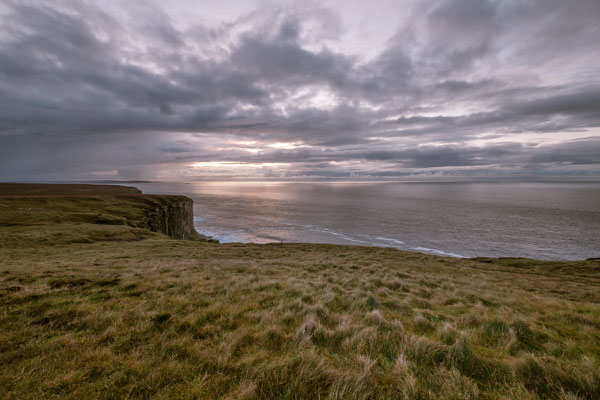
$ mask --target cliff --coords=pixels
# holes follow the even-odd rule
[[[190,198],[179,195],[147,195],[135,188],[114,185],[0,184],[0,226],[20,228],[14,231],[13,236],[27,228],[29,233],[35,232],[39,239],[51,242],[87,242],[125,240],[139,240],[156,236],[154,233],[160,233],[174,238],[188,240],[209,239],[195,231],[193,224],[193,202]]]
[[[195,231],[193,223],[193,201],[188,197],[176,195],[170,195],[168,196],[148,196],[145,200],[149,206],[146,215],[146,226],[141,226],[155,232],[159,232],[177,239],[188,240],[193,240],[198,239],[202,236]]]

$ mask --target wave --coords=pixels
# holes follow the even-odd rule
[[[349,241],[357,243],[364,243],[368,244],[368,242],[363,240],[355,239],[342,233],[337,232],[324,228],[317,228],[312,227],[308,228],[308,229],[313,231],[330,234],[336,236],[342,239],[343,240]]]
[[[303,225],[286,222],[282,224],[288,227],[301,228],[315,232],[327,234],[336,237],[340,240],[347,242],[379,247],[390,247],[403,250],[411,250],[426,253],[459,258],[468,258],[459,254],[421,246],[413,247],[407,245],[402,241],[397,239],[380,236],[373,236],[362,234],[356,234],[368,240],[363,240],[326,228],[309,225]],[[271,236],[252,235],[253,239],[247,240],[243,239],[238,232],[247,232],[244,229],[226,232],[210,229],[197,227],[204,219],[200,217],[194,217],[197,232],[218,240],[222,243],[255,243],[284,242],[285,240]]]
[[[195,226],[195,230],[199,233],[203,235],[217,240],[221,243],[247,243],[249,242],[238,236],[233,233],[227,233],[219,232],[207,229],[202,229]]]
[[[469,258],[467,257],[459,254],[447,252],[440,250],[423,247],[412,247],[409,249],[422,252],[434,254],[439,255],[448,256],[458,258]]]
[[[384,241],[395,243],[401,245],[401,244],[405,244],[404,242],[396,239],[389,238],[378,236],[373,239],[377,240]]]

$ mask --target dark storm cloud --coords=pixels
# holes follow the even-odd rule
[[[594,138],[581,140],[573,141],[562,143],[535,152],[529,161],[536,163],[553,163],[566,164],[583,165],[600,164],[600,139]]]
[[[500,105],[492,111],[475,113],[458,116],[438,116],[426,117],[422,116],[406,117],[401,117],[385,122],[384,125],[391,125],[399,128],[386,133],[390,135],[402,135],[406,136],[415,135],[431,135],[445,137],[449,134],[454,138],[494,130],[499,133],[526,132],[557,132],[596,127],[600,126],[600,85],[593,85],[565,93],[557,94],[553,92],[560,92],[559,88],[550,90],[548,94],[527,99],[515,99]]]
[[[150,4],[135,5],[124,3],[117,10],[87,2],[8,1],[0,10],[0,179],[79,177],[96,170],[118,170],[121,175],[133,178],[143,170],[151,178],[153,166],[199,161],[286,162],[297,166],[287,176],[346,176],[356,173],[334,163],[367,162],[363,176],[400,176],[422,169],[498,166],[504,168],[586,166],[589,174],[598,174],[597,139],[571,140],[565,134],[579,132],[581,137],[596,137],[600,129],[600,5],[596,0],[515,2],[511,1],[452,0],[428,3],[414,2],[403,25],[385,43],[373,43],[379,50],[371,58],[336,50],[335,40],[340,40],[344,25],[334,8],[297,10],[288,5],[249,14],[237,20],[210,26],[197,21],[190,25],[177,24],[167,9]],[[532,146],[514,135],[535,133],[548,135],[550,145]],[[276,150],[265,146],[278,142],[299,143],[306,147]],[[236,141],[257,142],[255,150],[230,144]],[[472,140],[495,139],[475,146]],[[503,144],[497,141],[506,135],[513,136]]]

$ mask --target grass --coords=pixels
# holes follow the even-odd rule
[[[32,198],[0,198],[0,317],[0,399],[62,398],[251,399],[600,399],[600,261],[554,262],[517,259],[453,259],[381,248],[300,244],[221,244],[198,241],[179,241],[138,227],[83,222],[46,203],[43,208]],[[39,207],[56,214],[57,224],[35,218],[35,211],[21,210]],[[17,225],[12,223],[15,213],[22,215]]]

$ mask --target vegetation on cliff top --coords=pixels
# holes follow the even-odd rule
[[[84,212],[89,222],[73,221],[73,203],[66,209],[46,198],[42,205],[32,198],[0,198],[0,398],[15,399],[39,398],[316,399],[538,399],[543,398],[600,399],[600,261],[554,262],[518,259],[454,259],[380,248],[328,245],[290,244],[246,245],[174,240],[161,234],[123,224],[97,224],[96,214],[127,220],[135,215],[135,206],[115,197],[115,203],[98,202],[100,208]]]
[[[18,243],[25,241],[40,241],[52,243],[86,242],[120,240],[140,240],[146,238],[157,237],[156,233],[162,233],[178,239],[199,239],[203,237],[193,229],[193,219],[192,200],[184,196],[172,195],[142,195],[138,189],[131,187],[100,185],[4,184],[0,184],[0,226],[12,228],[0,233],[5,235],[3,241],[4,245]]]

